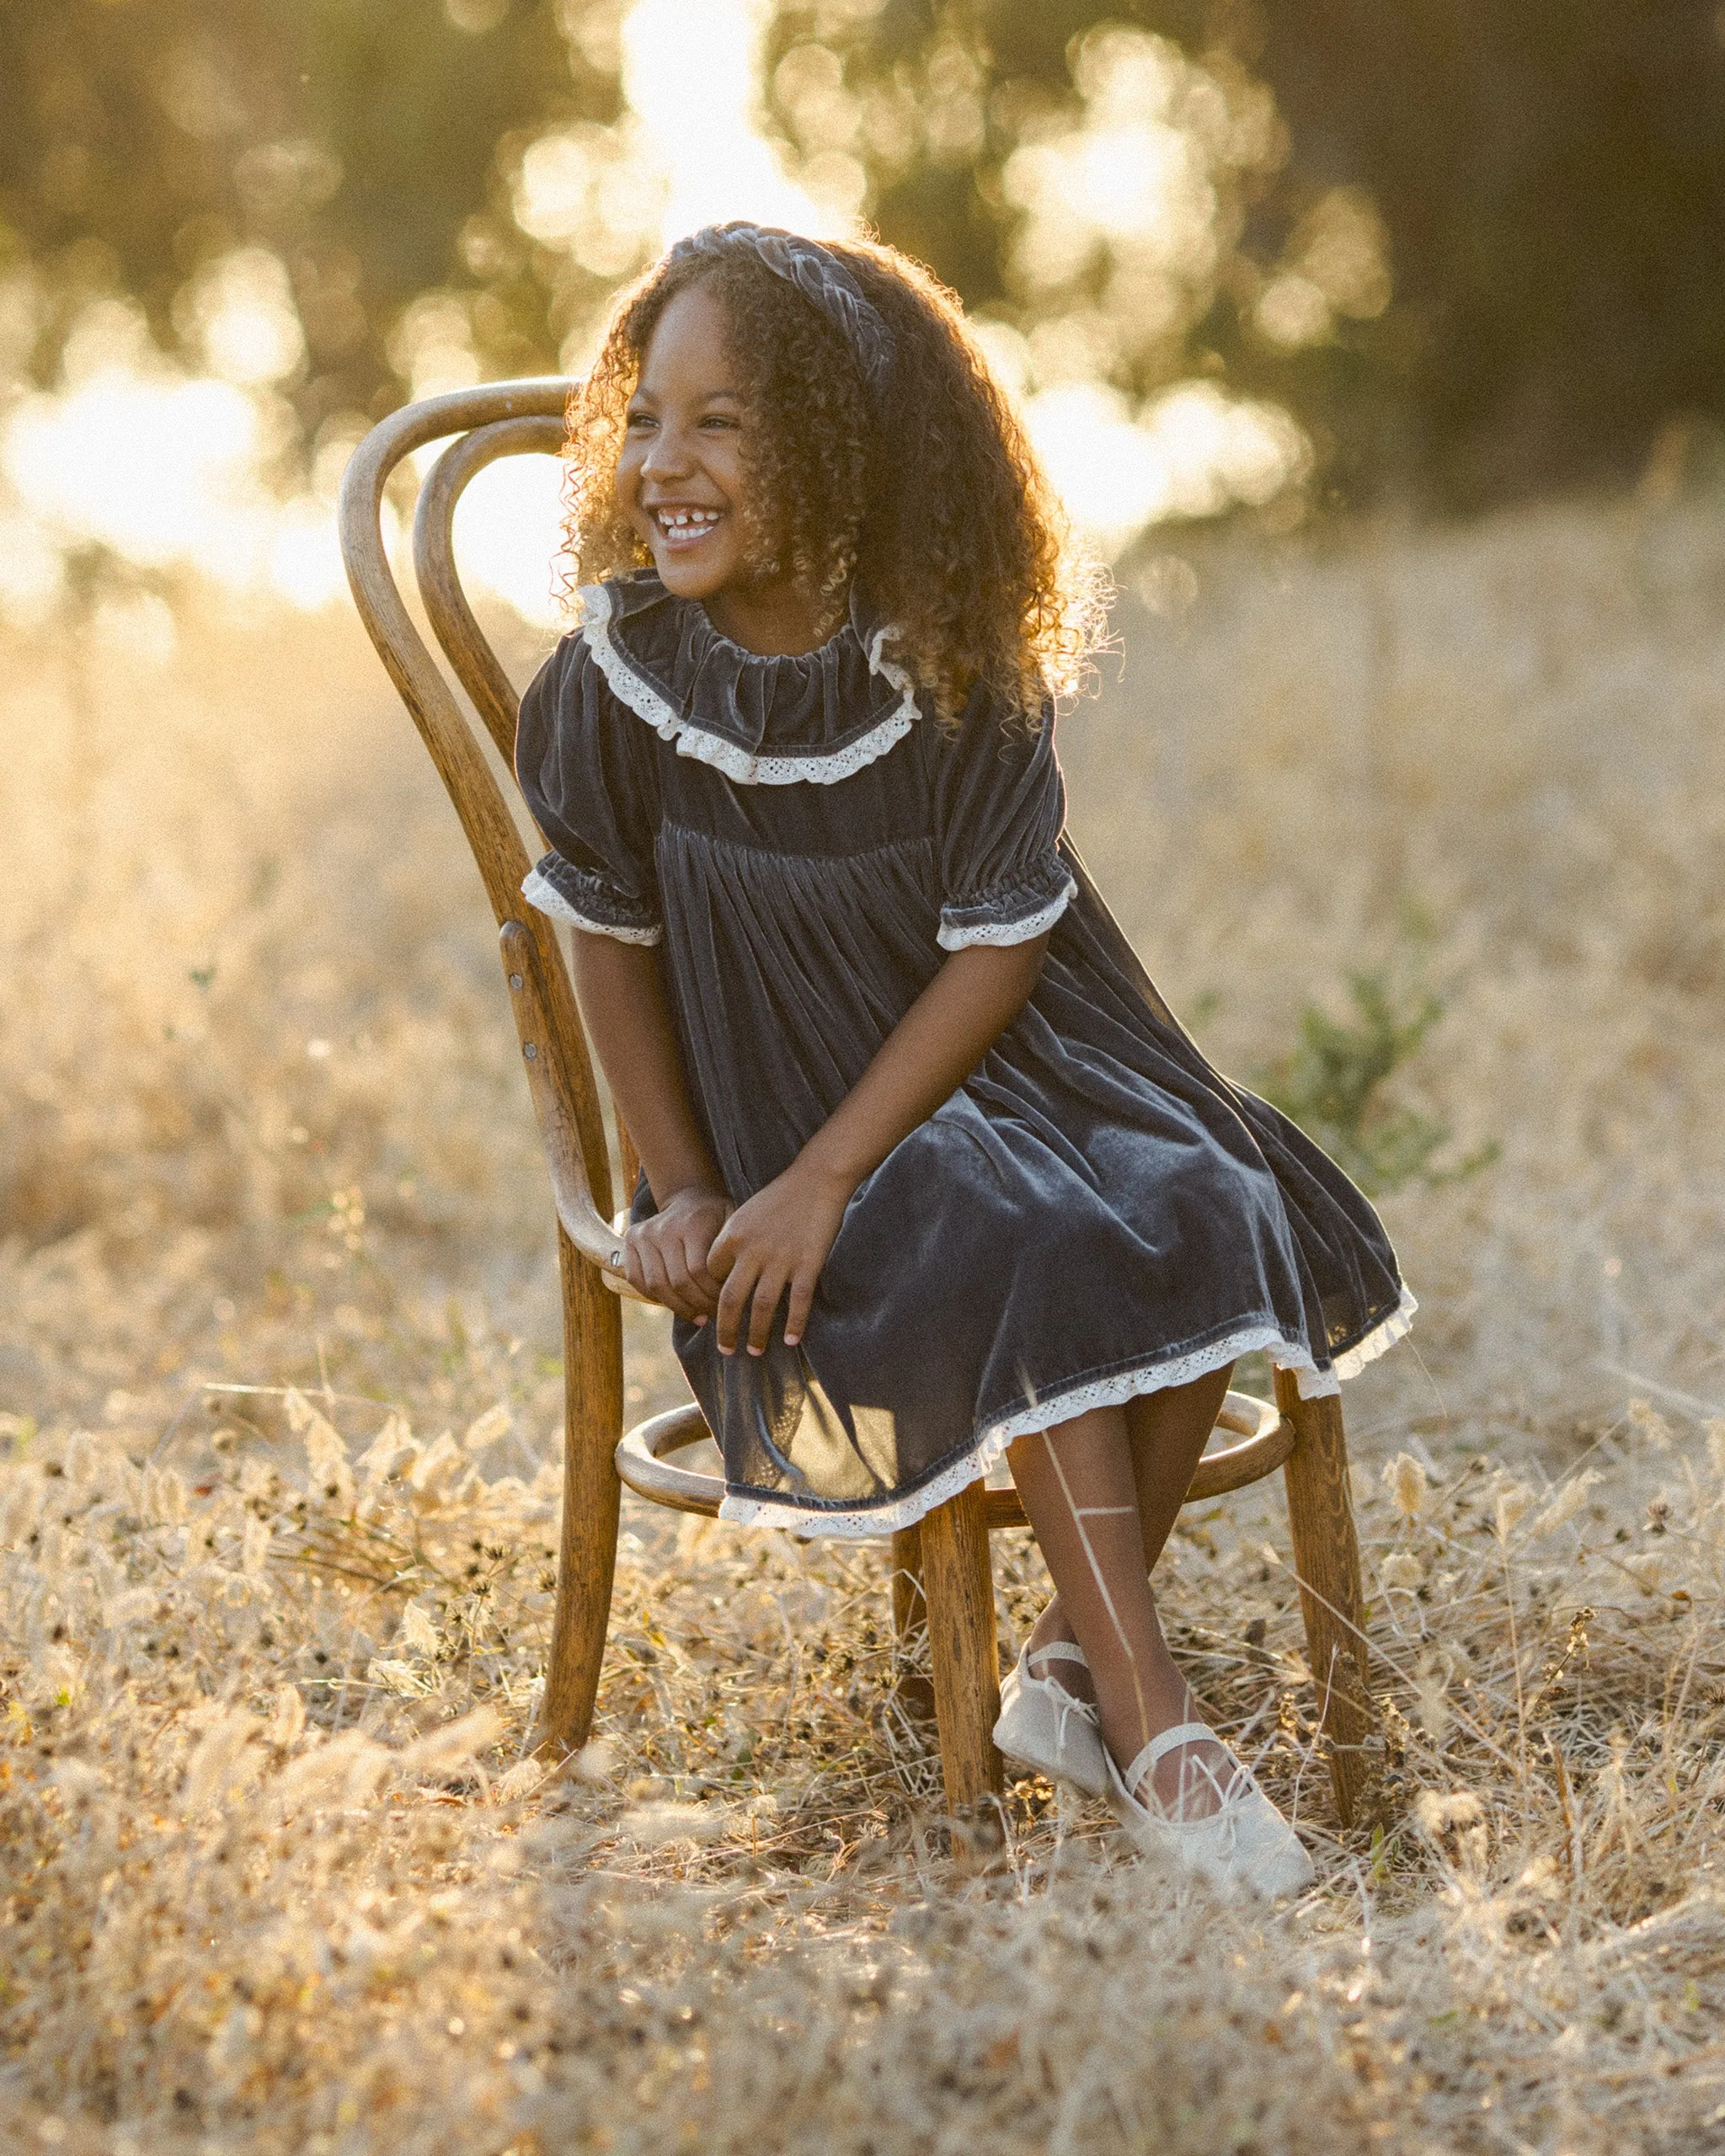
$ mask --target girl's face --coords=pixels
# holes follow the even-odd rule
[[[814,606],[776,561],[775,534],[755,499],[744,453],[750,418],[731,366],[726,315],[718,299],[705,284],[686,287],[667,304],[650,338],[627,411],[625,435],[614,482],[618,506],[652,555],[655,569],[668,590],[682,598],[705,602],[720,630],[756,652],[793,653],[811,649],[820,636]]]

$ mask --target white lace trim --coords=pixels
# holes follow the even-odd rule
[[[948,953],[975,946],[1008,946],[1030,940],[1051,928],[1062,915],[1078,889],[1076,882],[1069,878],[1063,890],[1055,900],[1033,915],[1007,922],[988,922],[964,927],[943,924],[937,935],[937,943]]]
[[[729,1524],[779,1526],[809,1538],[872,1539],[908,1527],[988,1473],[1016,1439],[1091,1411],[1194,1380],[1250,1352],[1268,1351],[1275,1367],[1293,1372],[1302,1399],[1334,1396],[1343,1378],[1350,1378],[1406,1334],[1418,1305],[1404,1287],[1397,1309],[1321,1374],[1308,1348],[1292,1342],[1273,1324],[1248,1327],[1189,1354],[1148,1363],[1051,1396],[985,1428],[968,1452],[912,1493],[892,1503],[851,1512],[804,1508],[725,1494],[718,1517]]]
[[[869,669],[900,692],[900,705],[870,731],[841,748],[797,756],[759,755],[680,715],[634,669],[611,638],[611,598],[602,584],[580,587],[581,633],[613,693],[682,755],[708,764],[739,784],[836,783],[884,755],[908,734],[918,713],[914,684],[904,670],[884,658],[883,647],[892,629],[878,630],[866,648]]]
[[[1337,1384],[1325,1390],[1332,1391],[1338,1389],[1339,1381],[1354,1378],[1370,1362],[1375,1361],[1408,1332],[1419,1305],[1411,1291],[1403,1285],[1397,1309],[1354,1346],[1334,1359],[1331,1369]],[[1322,1396],[1321,1393],[1308,1387],[1302,1380],[1300,1387],[1302,1397]]]
[[[582,914],[536,866],[521,884],[521,893],[538,911],[588,932],[601,934],[628,944],[646,947],[654,946],[662,939],[662,927],[657,925],[646,928],[619,926],[600,921]]]

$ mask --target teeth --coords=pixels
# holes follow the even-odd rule
[[[718,520],[719,512],[702,510],[658,512],[658,520],[665,529],[686,529],[707,526]]]

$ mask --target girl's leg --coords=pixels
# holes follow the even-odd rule
[[[1100,1409],[1015,1443],[1009,1454],[1013,1476],[1058,1592],[1030,1636],[1030,1665],[1039,1675],[1035,1651],[1054,1638],[1076,1638],[1090,1664],[1104,1743],[1123,1768],[1159,1731],[1198,1717],[1194,1701],[1166,1645],[1146,1567],[1167,1540],[1226,1392],[1230,1372],[1226,1369],[1184,1387],[1156,1392],[1122,1408]],[[1156,1795],[1167,1807],[1188,1817],[1206,1815],[1219,1801],[1210,1773],[1224,1775],[1224,1753],[1215,1743],[1180,1748],[1160,1762],[1154,1777]],[[1089,1689],[1073,1664],[1057,1661],[1047,1670],[1075,1693]],[[1132,1459],[1135,1435],[1145,1469],[1143,1510]]]

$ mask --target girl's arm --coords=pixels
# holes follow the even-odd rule
[[[693,1118],[656,950],[576,930],[573,937],[574,979],[582,1013],[620,1113],[638,1148],[659,1213],[628,1230],[626,1262],[632,1285],[696,1323],[716,1315],[718,1346],[731,1353],[743,1334],[750,1353],[764,1353],[776,1308],[788,1286],[788,1345],[800,1340],[822,1267],[852,1194],[867,1175],[957,1089],[1027,1001],[1041,971],[1048,936],[1005,947],[972,947],[953,954],[889,1035],[848,1096],[784,1172],[730,1214],[722,1184]]]
[[[687,1319],[702,1323],[718,1309],[720,1286],[708,1267],[708,1251],[729,1210],[725,1193],[693,1116],[668,1002],[658,948],[624,943],[614,937],[577,930],[572,937],[574,978],[579,1007],[622,1119],[636,1145],[658,1208],[655,1217],[630,1228],[626,1241],[626,1268],[633,1286]]]
[[[1040,973],[1049,937],[1003,947],[971,946],[953,954],[889,1035],[851,1092],[786,1171],[729,1216],[706,1256],[705,1274],[724,1283],[716,1305],[716,1336],[722,1352],[732,1353],[742,1335],[753,1355],[765,1353],[775,1310],[788,1286],[791,1292],[784,1337],[793,1346],[802,1337],[821,1268],[850,1198],[863,1178],[957,1089],[1027,1002]]]

